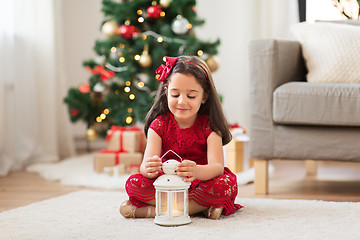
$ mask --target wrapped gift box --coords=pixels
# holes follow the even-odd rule
[[[138,152],[132,153],[118,152],[114,152],[106,151],[107,150],[99,152],[94,153],[94,157],[93,162],[95,172],[99,173],[103,172],[105,167],[108,167],[115,166],[121,163],[121,164],[125,166],[125,170],[127,171],[131,169],[132,172],[134,172],[133,166],[140,166],[141,163],[143,158],[143,154]]]
[[[244,171],[252,167],[252,165],[249,161],[249,138],[246,134],[242,133],[240,134],[233,134],[233,138],[230,143],[226,146],[226,165],[232,172],[236,173]]]
[[[115,177],[126,174],[135,174],[140,173],[140,164],[131,164],[127,166],[121,163],[115,166],[110,166],[104,167],[103,171],[109,175]]]
[[[140,173],[140,164],[130,164],[127,168],[127,173],[130,174]]]
[[[143,153],[145,149],[146,141],[145,135],[143,131],[139,128],[137,127],[133,127],[129,128],[112,126],[108,133],[106,137],[107,145],[107,149],[111,151],[124,151],[132,153],[133,152],[139,152]]]
[[[127,174],[126,169],[124,164],[119,164],[115,166],[110,166],[104,167],[103,171],[109,175],[112,176],[116,176],[114,177],[121,175]]]

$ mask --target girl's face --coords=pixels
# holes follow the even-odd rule
[[[169,81],[167,92],[168,107],[173,114],[177,123],[179,128],[186,128],[191,127],[194,123],[196,119],[198,111],[200,108],[202,103],[206,103],[206,98],[203,89],[194,76],[188,74],[174,73]]]

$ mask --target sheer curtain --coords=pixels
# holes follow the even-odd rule
[[[201,39],[215,39],[220,38],[221,42],[218,56],[220,63],[219,69],[213,73],[215,83],[219,93],[224,95],[223,105],[225,113],[229,122],[234,123],[238,123],[249,129],[250,122],[249,97],[249,58],[248,51],[250,42],[255,39],[266,38],[291,38],[290,26],[298,22],[298,0],[230,0],[226,1],[210,0],[198,0],[197,3],[198,16],[205,19],[205,24],[195,31]]]
[[[70,125],[65,107],[62,100],[66,92],[66,87],[63,69],[63,54],[61,15],[61,1],[53,0],[0,0],[0,176],[4,176],[11,171],[19,169],[30,163],[55,161],[62,157],[70,156],[75,153],[70,131]]]
[[[258,9],[256,18],[255,23],[258,26],[255,30],[255,36],[261,38],[283,38],[288,39],[293,37],[290,33],[290,26],[299,22],[299,13],[298,0],[256,0],[255,3],[256,8]]]

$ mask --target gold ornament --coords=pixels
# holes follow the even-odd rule
[[[110,21],[105,22],[103,25],[101,30],[103,34],[107,36],[107,37],[111,37],[117,34],[118,34],[119,25],[114,21],[110,20]]]
[[[145,68],[150,66],[152,64],[152,60],[150,56],[147,51],[144,51],[140,57],[139,64],[143,67]]]
[[[152,60],[148,52],[148,44],[145,44],[144,48],[144,52],[143,50],[141,57],[140,55],[139,63],[141,66],[145,68],[150,66],[152,64]]]
[[[210,57],[206,60],[206,64],[207,64],[211,72],[214,72],[218,69],[219,65],[219,60],[216,56],[212,56]]]
[[[162,7],[165,8],[169,7],[170,3],[171,5],[172,0],[160,0],[160,2],[159,2]]]
[[[88,141],[92,141],[96,140],[97,136],[97,132],[96,131],[93,127],[89,127],[91,128],[88,128],[86,132],[86,136]]]

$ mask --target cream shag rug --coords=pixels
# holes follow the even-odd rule
[[[105,173],[99,174],[93,171],[93,154],[89,154],[66,159],[56,163],[39,163],[31,165],[25,169],[29,172],[39,173],[43,178],[50,180],[60,181],[61,184],[66,185],[79,186],[104,188],[109,189],[124,189],[125,183],[129,175],[110,176]],[[243,185],[253,181],[254,179],[254,169],[249,169],[245,171],[237,174],[237,181],[239,185]],[[271,175],[273,171],[273,167],[270,163],[269,170],[269,174]]]
[[[186,240],[213,239],[248,239],[328,239],[360,239],[360,203],[347,203],[299,200],[247,199],[237,198],[236,202],[245,205],[243,209],[230,216],[222,216],[219,221],[210,220],[201,216],[192,217],[192,223],[183,226],[173,227],[164,227],[154,224],[152,219],[125,219],[119,213],[118,209],[121,202],[128,198],[123,191],[119,192],[109,191],[102,192],[96,191],[79,191],[55,198],[39,202],[26,206],[0,213],[0,239],[8,240],[15,239],[62,239],[107,239],[147,239],[182,239]]]

